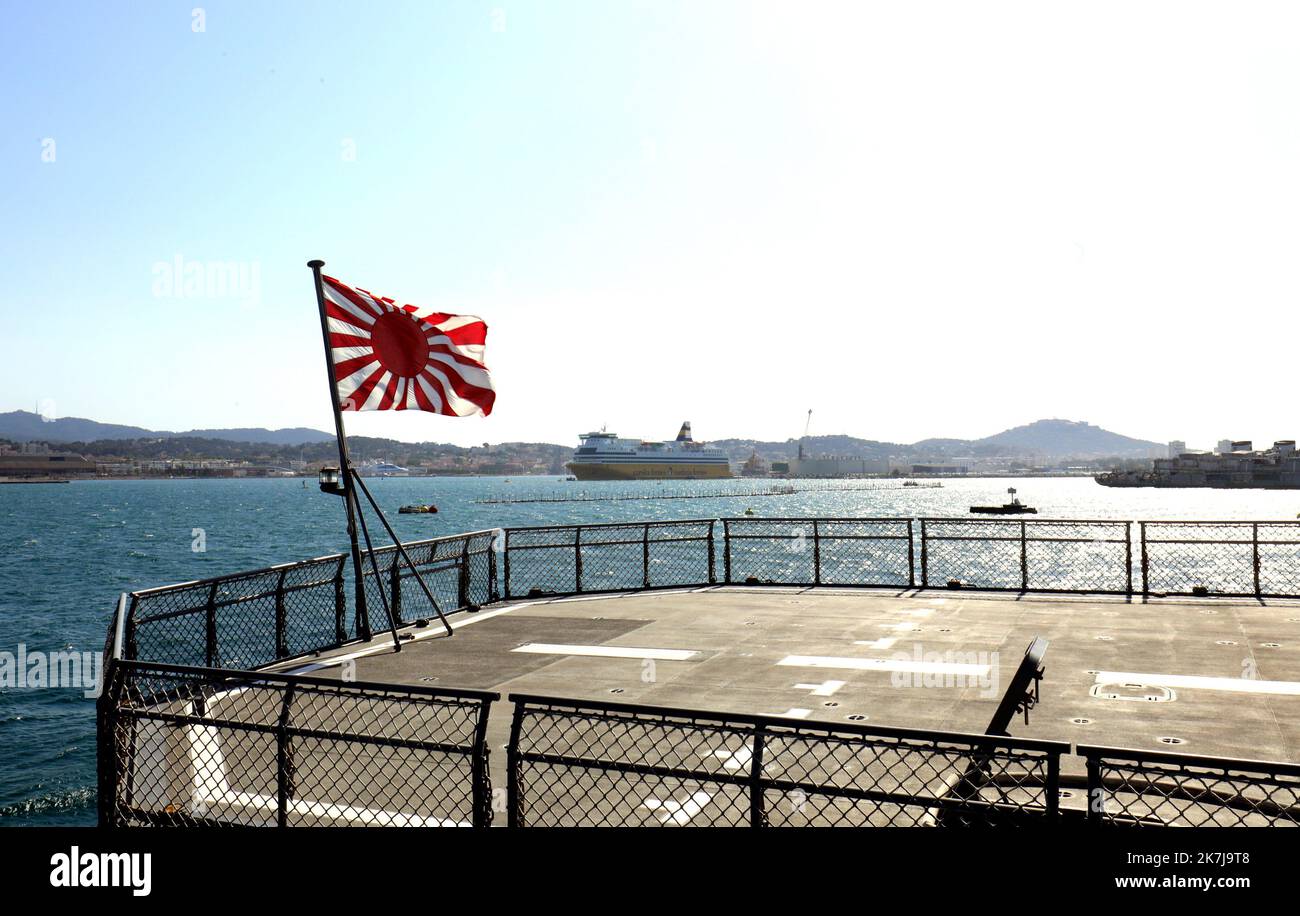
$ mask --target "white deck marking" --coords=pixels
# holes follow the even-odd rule
[[[1160,686],[1172,688],[1201,689],[1231,692],[1300,696],[1300,682],[1259,680],[1236,677],[1210,677],[1148,673],[1098,671],[1095,680],[1096,684],[1117,683],[1136,683],[1152,686]]]
[[[692,650],[594,645],[581,645],[529,643],[511,651],[528,653],[638,659],[671,660],[687,660],[698,655],[698,651]]]
[[[815,696],[831,696],[837,691],[844,686],[847,682],[836,680],[827,680],[820,684],[800,683],[795,683],[794,688],[808,690]]]
[[[886,624],[881,626],[886,629],[902,632],[913,631],[918,629],[916,624],[908,622],[903,622],[895,624]]]
[[[724,748],[712,752],[712,756],[723,761],[723,769],[734,770],[748,770],[752,761],[753,753],[750,745],[744,745],[734,752],[728,750]]]
[[[896,672],[960,674],[978,677],[987,676],[990,672],[990,665],[940,662],[928,662],[905,659],[874,659],[826,656],[795,656],[791,655],[776,663],[781,666],[787,666]]]
[[[890,648],[898,641],[898,637],[884,637],[874,640],[858,640],[854,641],[854,645],[858,645],[865,646],[869,648],[882,651]]]
[[[666,823],[671,820],[675,825],[684,826],[710,802],[712,797],[710,792],[699,791],[692,794],[689,800],[685,802],[681,802],[671,799],[664,801],[651,797],[644,800],[643,806],[656,812],[661,823]]]
[[[811,709],[797,708],[789,708],[785,713],[764,713],[763,715],[788,718],[802,719],[807,717],[811,713]]]

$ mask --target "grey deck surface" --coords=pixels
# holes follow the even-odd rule
[[[448,639],[437,624],[407,631],[417,637],[396,654],[386,638],[280,668],[338,677],[343,658],[355,658],[355,679],[431,686],[494,689],[503,695],[491,718],[494,784],[501,785],[511,711],[504,695],[513,692],[747,713],[803,715],[808,721],[841,722],[854,715],[881,725],[982,732],[1032,636],[1050,639],[1041,701],[1027,726],[1018,717],[1009,729],[1014,736],[1257,759],[1300,761],[1300,694],[1241,692],[1200,686],[1175,688],[1173,701],[1099,699],[1089,695],[1097,670],[1236,679],[1247,675],[1300,688],[1300,602],[1231,600],[1132,600],[958,592],[723,587],[711,589],[518,602],[455,616],[456,634]],[[790,655],[863,659],[943,659],[948,652],[976,653],[970,660],[996,665],[995,690],[944,681],[942,673],[903,684],[890,671],[778,665]],[[694,651],[683,661],[517,652],[526,643]],[[830,681],[844,682],[827,695],[816,695],[808,686]],[[1160,742],[1161,737],[1181,738],[1180,746]],[[1145,695],[1142,686],[1128,686],[1124,692]]]

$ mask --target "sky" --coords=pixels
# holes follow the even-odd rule
[[[1225,436],[1263,442],[1300,436],[1291,394],[1300,290],[1300,5],[1280,3],[781,3],[653,0],[402,2],[52,3],[0,4],[0,407],[159,428],[331,426],[315,297],[306,260],[322,258],[330,275],[402,301],[485,318],[497,403],[491,417],[462,419],[410,412],[349,414],[349,433],[464,444],[524,440],[566,443],[602,423],[622,435],[669,439],[690,418],[697,438],[796,438],[812,408],[812,432],[908,442],[931,436],[978,437],[1044,417],[1086,420],[1127,435],[1206,448]]]

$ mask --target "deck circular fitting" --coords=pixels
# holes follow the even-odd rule
[[[1215,644],[1222,646],[1235,646],[1239,644],[1235,641],[1229,640],[1217,640]]]
[[[1070,720],[1071,724],[1078,726],[1084,726],[1092,724],[1092,720],[1084,717],[1077,717]]]
[[[1157,741],[1164,744],[1175,745],[1181,745],[1186,743],[1185,739],[1169,736],[1157,737]]]
[[[867,720],[868,716],[861,714],[850,714],[845,718],[850,721],[863,721]]]

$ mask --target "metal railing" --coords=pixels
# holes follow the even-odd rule
[[[504,529],[503,558],[504,598],[593,593],[706,585],[715,581],[714,520],[548,526]]]
[[[380,575],[377,581],[367,561],[364,576],[369,620],[358,616],[350,599],[353,586],[345,554],[340,554],[130,593],[122,632],[124,658],[214,668],[251,669],[363,639],[388,627],[377,590],[385,588],[401,625],[435,614],[393,545],[373,551]],[[404,544],[446,613],[497,601],[492,531],[483,531]]]
[[[98,702],[98,801],[100,826],[487,826],[492,818],[486,735],[489,707],[499,694],[468,690],[446,690],[123,661],[110,664],[107,685]]]
[[[991,590],[1132,594],[1132,561],[1131,524],[1123,521],[960,519],[921,518],[920,586],[954,586]]]
[[[1139,522],[1140,548],[1136,557],[1131,522],[1097,520],[924,518],[802,519],[728,518],[716,520],[544,526],[487,530],[405,544],[446,613],[472,609],[502,599],[731,584],[857,587],[959,587],[987,590],[1193,596],[1300,597],[1300,522]],[[355,613],[350,566],[342,554],[130,593],[122,630],[124,658],[197,666],[251,669],[366,639],[388,627],[379,593],[383,590],[401,626],[431,617],[435,612],[392,545],[373,551],[379,576],[365,563],[368,618]]]
[[[1060,755],[1069,752],[1069,744],[875,726],[819,724],[776,717],[740,715],[511,694],[515,709],[508,752],[508,819],[510,826],[637,826],[650,825],[769,826],[879,826],[1052,824],[1058,816]]]
[[[912,519],[901,518],[769,519],[756,518],[726,518],[722,520],[724,532],[724,582],[750,584],[909,587],[915,584]]]
[[[1086,759],[1088,787],[1088,822],[1108,826],[1300,826],[1300,765],[1294,764],[1080,745],[1076,751]]]
[[[1142,593],[1190,596],[1214,595],[1244,597],[1292,597],[1300,595],[1300,521],[1262,522],[1204,522],[1144,521],[1140,523]]]

